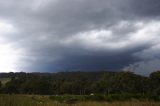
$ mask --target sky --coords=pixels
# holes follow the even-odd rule
[[[160,69],[160,4],[160,0],[0,0],[0,72],[17,72],[21,71],[26,72],[54,72],[71,70],[72,71],[100,71],[104,70],[121,71],[119,70],[131,71],[138,74],[144,75],[148,75],[152,72]]]

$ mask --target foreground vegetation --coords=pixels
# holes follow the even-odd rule
[[[160,71],[156,71],[158,72],[151,73],[149,77],[137,75],[131,72],[71,72],[49,73],[0,73],[0,106],[68,106],[72,105],[77,106],[160,106]]]
[[[160,106],[160,102],[150,101],[139,101],[134,99],[129,101],[122,102],[122,101],[109,102],[103,101],[99,102],[93,101],[78,101],[71,104],[72,103],[68,103],[64,101],[65,102],[59,102],[55,100],[54,100],[48,96],[44,96],[28,95],[0,95],[0,106],[71,106],[69,105],[78,106]]]

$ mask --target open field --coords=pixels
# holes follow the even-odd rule
[[[60,103],[56,101],[51,100],[49,97],[50,96],[44,96],[22,95],[0,95],[0,106],[69,106],[72,104],[63,103],[65,102]],[[145,101],[141,101],[131,100],[133,101],[119,102],[95,102],[91,101],[83,102],[78,102],[71,105],[73,106],[160,106],[160,102]]]

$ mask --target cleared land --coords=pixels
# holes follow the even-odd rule
[[[60,103],[49,98],[49,96],[43,96],[27,95],[0,95],[0,106],[71,106],[69,105],[76,106],[160,106],[160,102],[146,101],[139,101],[135,100],[123,102],[95,102],[91,101],[83,102],[78,102],[71,104],[63,103],[65,102]]]
[[[11,80],[11,78],[7,77],[9,78],[0,78],[1,83],[4,84],[5,84]]]

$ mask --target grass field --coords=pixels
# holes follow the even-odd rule
[[[50,96],[44,96],[22,95],[0,95],[0,106],[70,106],[71,104],[64,103],[60,103],[56,101],[51,100],[49,97]],[[143,101],[139,102],[141,101],[131,100],[133,101],[119,102],[95,102],[91,101],[85,102],[78,102],[74,104],[71,105],[74,106],[160,106],[160,102]]]

